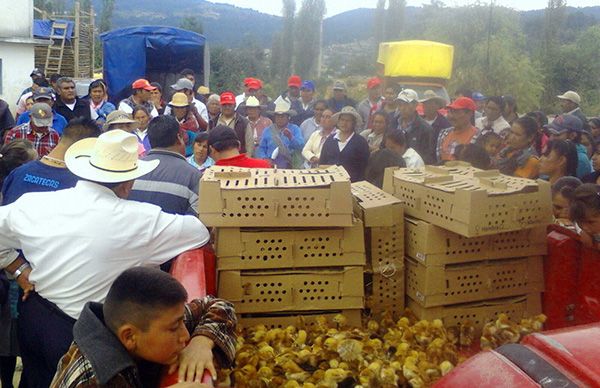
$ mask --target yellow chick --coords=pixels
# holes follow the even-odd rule
[[[369,332],[373,333],[377,333],[379,330],[379,323],[373,320],[369,320],[367,324],[367,328]]]
[[[454,367],[454,365],[450,362],[446,360],[441,363],[440,362],[439,368],[441,372],[442,376],[444,376],[448,374]]]
[[[348,339],[341,341],[338,345],[336,349],[342,360],[347,361],[359,360],[361,358],[361,354],[363,350],[363,344],[359,341],[355,339]]]
[[[347,325],[347,317],[342,314],[336,314],[333,318],[333,322],[336,323],[338,331],[346,327]]]
[[[299,347],[301,347],[305,345],[307,340],[307,333],[306,331],[301,329],[301,330],[298,331],[296,338],[294,341],[294,344]]]

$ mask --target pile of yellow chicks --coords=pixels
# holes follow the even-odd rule
[[[419,321],[409,315],[395,321],[389,314],[385,314],[380,321],[369,320],[365,329],[352,328],[347,325],[345,315],[337,314],[330,323],[323,317],[319,317],[309,325],[300,317],[295,325],[284,328],[269,329],[263,325],[244,329],[238,339],[235,369],[224,373],[220,378],[233,386],[242,388],[277,387],[293,388],[380,387],[385,388],[402,386],[425,387],[449,372],[461,361],[457,348],[458,340],[453,333],[446,330],[441,320]]]
[[[460,347],[470,347],[475,340],[476,330],[471,323],[465,322],[459,327],[445,328],[441,320],[419,320],[407,309],[405,315],[396,322],[390,314],[384,313],[381,319],[368,321],[365,328],[353,328],[348,326],[346,317],[341,314],[336,315],[331,322],[321,316],[309,323],[299,316],[295,325],[270,329],[263,325],[241,329],[238,338],[235,369],[219,371],[220,386],[233,386],[241,388],[268,388],[273,387],[296,388],[357,388],[426,387],[448,373],[466,358],[459,353]],[[498,319],[485,325],[480,341],[482,349],[489,349],[511,342],[518,342],[524,335],[541,330],[546,317],[542,315],[523,320],[518,324],[510,321],[506,314],[499,314]]]

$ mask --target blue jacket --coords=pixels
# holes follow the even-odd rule
[[[271,136],[272,130],[276,130],[274,124],[265,129],[262,136],[259,144],[255,151],[255,157],[262,159],[270,159],[274,151],[278,146]],[[286,136],[282,134],[280,135],[283,145],[287,147],[291,155],[292,151],[302,151],[305,142],[302,135],[301,129],[296,125],[290,123],[286,126],[292,133],[292,138],[291,140]]]
[[[65,117],[53,110],[53,120],[52,127],[58,134],[62,136],[64,128],[67,124]],[[25,123],[30,122],[30,113],[31,112],[27,111],[20,115],[17,121],[17,126]]]
[[[576,172],[577,177],[581,179],[586,175],[590,174],[592,172],[591,165],[590,161],[587,155],[587,151],[585,147],[581,144],[576,144],[576,146],[578,157],[578,163],[577,167]]]

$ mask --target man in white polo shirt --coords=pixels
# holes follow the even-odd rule
[[[83,139],[73,144],[66,152],[65,161],[68,169],[81,179],[74,188],[54,192],[28,193],[9,205],[0,207],[0,267],[16,278],[29,297],[19,305],[19,336],[24,366],[23,375],[29,387],[49,387],[60,357],[67,351],[72,339],[72,326],[87,301],[103,302],[114,279],[126,269],[143,265],[160,265],[182,252],[202,246],[208,242],[209,234],[206,228],[196,217],[166,214],[154,205],[126,200],[135,180],[155,169],[160,161],[140,161],[137,156],[137,137],[122,130],[113,130],[94,138]]]

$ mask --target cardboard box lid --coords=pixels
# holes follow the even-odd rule
[[[400,205],[402,201],[366,181],[352,183],[351,188],[356,212],[362,217],[366,227],[392,226],[395,221],[393,212],[402,212]]]
[[[266,169],[246,168],[223,166],[212,166],[205,171],[200,182],[220,182],[220,188],[228,190],[239,190],[261,188],[294,188],[325,187],[337,182],[350,182],[350,177],[344,168],[339,166],[332,166],[325,169]]]
[[[484,191],[490,196],[520,193],[536,192],[541,185],[548,185],[548,183],[540,180],[536,181],[524,178],[513,177],[501,174],[496,170],[483,171],[469,168],[454,170],[463,172],[463,174],[453,173],[451,168],[441,168],[433,166],[426,166],[422,168],[416,169],[401,168],[394,171],[394,177],[398,180],[421,185],[434,189],[450,193]]]

